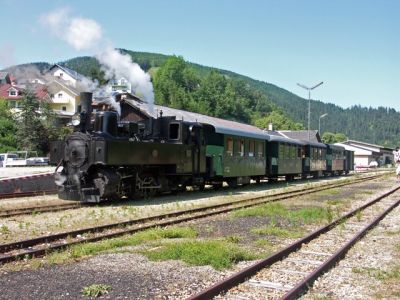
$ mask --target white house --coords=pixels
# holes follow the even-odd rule
[[[63,116],[72,116],[78,111],[78,107],[80,103],[79,94],[78,90],[72,86],[67,85],[62,81],[55,79],[47,84],[47,88],[50,98],[50,106],[58,115]]]
[[[132,89],[131,84],[126,78],[122,77],[121,78],[112,80],[108,85],[107,88],[108,92],[127,93],[132,93]]]
[[[83,76],[77,72],[64,66],[59,65],[55,63],[46,73],[58,79],[63,81],[66,85],[70,85],[71,86],[76,87],[78,81],[81,81]]]

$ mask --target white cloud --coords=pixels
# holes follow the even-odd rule
[[[101,41],[102,37],[102,30],[100,25],[93,20],[89,19],[77,18],[71,19],[71,21],[66,32],[65,37],[66,41],[70,44],[77,50],[82,50],[92,48],[99,42]]]
[[[65,41],[75,49],[79,51],[94,48],[102,41],[102,30],[100,25],[95,20],[76,17],[71,16],[70,10],[67,8],[62,8],[40,16],[39,22],[48,27],[51,31],[54,34]]]

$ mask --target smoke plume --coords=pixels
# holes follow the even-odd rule
[[[138,96],[143,98],[149,105],[151,111],[154,101],[154,97],[153,86],[151,82],[149,74],[143,71],[137,63],[133,62],[128,54],[122,54],[117,50],[103,37],[102,28],[95,20],[72,16],[70,10],[66,8],[62,8],[49,13],[45,14],[40,17],[40,22],[51,29],[52,33],[65,41],[75,49],[79,51],[82,50],[95,50],[95,56],[100,63],[107,79],[118,79],[122,77],[126,78],[131,84],[134,91]],[[99,90],[99,85],[95,82],[85,82],[92,91]]]
[[[138,64],[132,62],[131,57],[127,54],[121,54],[119,51],[112,48],[108,48],[103,52],[99,53],[96,57],[102,65],[103,70],[105,73],[105,77],[108,79],[124,77],[132,84],[133,89],[149,103],[154,103],[154,98],[153,87],[150,79],[150,75],[142,70]]]

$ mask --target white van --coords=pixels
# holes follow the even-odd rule
[[[7,167],[8,163],[15,160],[15,163],[18,159],[18,155],[14,153],[4,153],[0,154],[0,167]]]

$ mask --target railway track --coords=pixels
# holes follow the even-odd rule
[[[39,196],[56,194],[58,190],[54,189],[49,189],[51,190],[37,191],[20,192],[6,193],[1,193],[0,195],[0,199],[21,198],[22,197],[30,197]]]
[[[362,181],[374,179],[381,176],[377,175],[364,178],[359,178],[353,181],[333,184],[284,192],[269,196],[260,196],[244,199],[229,203],[218,204],[200,208],[185,210],[122,222],[82,229],[34,238],[0,245],[0,263],[5,263],[22,259],[29,257],[35,257],[42,256],[52,251],[63,249],[70,246],[85,242],[95,242],[141,231],[152,228],[177,224],[218,214],[226,213],[237,209],[250,207],[262,204],[296,197],[342,186],[353,184]]]
[[[214,298],[219,299],[296,299],[306,292],[313,284],[316,279],[335,265],[339,260],[343,259],[348,250],[370,230],[375,226],[390,212],[400,204],[400,197],[388,197],[400,189],[400,185],[368,202],[338,219],[266,258],[217,283],[205,290],[189,298],[191,300],[210,299]],[[362,220],[360,214],[363,214]]]
[[[49,205],[37,206],[27,207],[15,208],[0,210],[0,218],[4,218],[17,216],[27,214],[34,214],[48,212],[52,212],[61,211],[69,209],[79,208],[85,205],[83,204],[78,202],[75,202],[71,203],[53,205]]]
[[[57,205],[35,206],[19,208],[0,209],[0,218],[12,217],[27,214],[31,214],[49,212],[53,212],[82,207],[85,204],[75,202],[74,203],[62,204]],[[360,180],[368,180],[376,178],[383,175],[373,175],[365,179],[361,178],[362,179],[357,179],[353,182],[356,183]],[[337,183],[329,183],[323,186],[327,187],[334,186]],[[284,195],[291,192],[284,192],[275,195]],[[37,192],[37,194],[41,194],[44,192]],[[30,194],[33,196],[35,194]],[[1,195],[0,198],[1,200]]]

